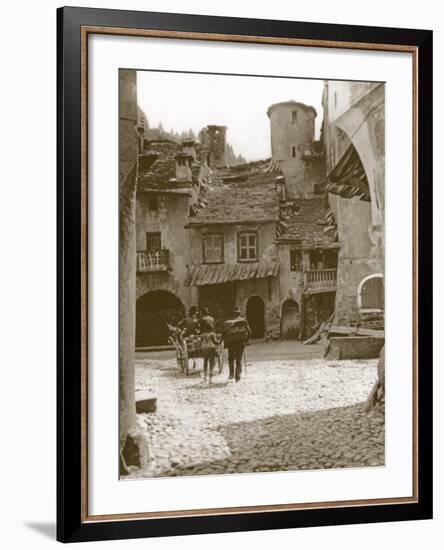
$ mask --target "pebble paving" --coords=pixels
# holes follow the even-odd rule
[[[216,474],[378,466],[384,465],[384,405],[379,405],[369,412],[364,412],[363,405],[377,377],[376,360],[330,361],[319,359],[291,361],[263,361],[248,365],[247,375],[238,383],[227,382],[227,371],[214,377],[211,385],[204,384],[199,362],[194,373],[187,377],[178,370],[174,360],[155,360],[145,359],[136,364],[136,387],[151,389],[158,399],[156,413],[138,415],[138,427],[147,431],[152,461],[149,469],[132,472],[129,477],[149,477]]]

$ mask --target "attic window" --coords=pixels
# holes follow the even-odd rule
[[[293,110],[291,113],[291,118],[292,124],[295,124],[297,122],[298,114],[297,110]]]

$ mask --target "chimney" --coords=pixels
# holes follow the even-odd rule
[[[195,141],[191,139],[186,139],[188,140],[182,140],[182,153],[185,155],[190,155],[192,158],[195,162],[197,157],[196,152],[196,143]]]
[[[285,201],[286,199],[286,195],[285,180],[284,176],[280,175],[275,178],[275,188],[278,195],[280,201]]]
[[[175,156],[176,164],[176,178],[177,182],[182,182],[182,183],[186,182],[191,184],[192,180],[192,176],[191,165],[193,161],[193,157],[188,154],[180,153]]]

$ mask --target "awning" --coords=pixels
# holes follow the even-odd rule
[[[279,272],[279,261],[275,259],[252,263],[224,264],[213,265],[209,264],[197,265],[190,269],[184,284],[186,286],[195,286],[212,285],[235,281],[251,279],[257,279],[277,276]]]
[[[326,189],[330,193],[338,195],[344,198],[351,198],[357,196],[362,200],[367,201],[371,200],[370,195],[369,186],[366,174],[360,158],[354,146],[351,144],[327,178]]]

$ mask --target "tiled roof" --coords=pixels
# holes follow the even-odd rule
[[[206,194],[206,206],[194,216],[190,217],[188,226],[275,221],[279,220],[279,201],[275,186],[276,172],[266,171],[270,164],[263,161],[240,167],[212,171],[212,180]]]
[[[302,247],[312,248],[315,247],[326,248],[339,246],[336,240],[334,224],[330,219],[332,214],[326,202],[325,196],[321,198],[307,199],[303,199],[295,201],[286,208],[282,208],[281,221],[279,225],[280,230],[280,234],[277,239],[280,242],[289,242],[300,241]]]
[[[138,191],[153,191],[188,190],[192,183],[184,181],[178,182],[176,179],[176,156],[182,154],[182,146],[174,141],[163,139],[146,141],[145,146],[145,152],[139,156]],[[144,168],[144,158],[153,154],[157,154],[158,158],[154,164],[150,165],[146,171]],[[192,169],[193,175],[198,173],[201,165],[193,164]]]
[[[278,275],[279,271],[279,261],[274,257],[269,259],[264,259],[256,263],[219,264],[215,265],[204,264],[195,266],[190,270],[184,284],[187,286],[200,286],[225,283],[231,281],[253,279],[264,278]]]

